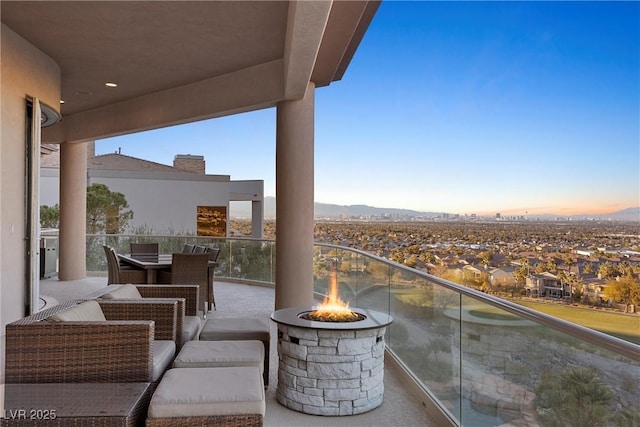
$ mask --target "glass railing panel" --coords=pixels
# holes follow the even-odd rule
[[[334,263],[339,284],[338,295],[343,301],[349,303],[352,307],[357,307],[358,277],[356,269],[357,261],[357,254],[351,251],[340,249],[337,253]]]
[[[475,425],[479,427],[497,426],[507,422],[524,422],[524,420],[535,420],[533,384],[539,379],[530,366],[541,364],[541,360],[535,360],[539,355],[535,350],[536,345],[530,338],[530,334],[537,328],[536,324],[467,296],[462,296],[462,311],[450,312],[451,323],[459,340],[454,341],[455,346],[454,351],[461,355],[454,369],[459,373],[461,400],[456,403],[462,425]]]
[[[472,297],[463,296],[461,317],[453,320],[452,325],[459,325],[459,350],[461,355],[460,370],[462,404],[460,418],[462,425],[491,426],[507,423],[518,425],[565,426],[629,425],[626,420],[640,421],[640,364],[582,339],[515,315]]]
[[[321,303],[325,296],[329,295],[333,286],[337,287],[337,295],[342,301],[347,302],[353,305],[355,298],[355,278],[351,273],[350,265],[351,253],[342,249],[318,247],[315,253],[313,268],[314,274],[314,289],[315,299],[317,303]]]
[[[100,272],[107,271],[107,262],[105,253],[102,247],[106,244],[104,236],[87,236],[86,241],[86,270],[89,272]]]
[[[228,271],[228,277],[232,278],[266,282],[271,282],[273,275],[273,243],[257,240],[246,240],[228,240],[229,244],[229,259],[221,259],[221,271]],[[228,266],[223,264],[228,263]]]
[[[201,245],[221,249],[217,260],[218,264],[215,270],[216,277],[225,277],[258,281],[270,283],[275,283],[275,243],[271,240],[249,239],[228,239],[212,237],[180,236],[134,235],[87,235],[87,256],[86,261],[87,271],[91,273],[106,273],[107,265],[103,245],[108,245],[114,247],[117,253],[129,254],[131,242],[159,242],[159,253],[167,253],[182,252],[184,244]]]
[[[332,281],[335,280],[339,288],[339,292],[341,292],[340,287],[346,287],[346,285],[340,283],[341,279],[339,276],[339,266],[343,251],[333,247],[316,245],[314,248],[313,271],[314,283],[314,298],[317,304],[323,301],[324,296],[328,295]]]
[[[367,263],[368,258],[362,254],[348,250],[343,252],[343,258],[340,268],[343,275],[349,286],[351,296],[348,296],[351,306],[357,307],[361,306],[360,297],[366,294],[368,288],[372,288],[376,285],[366,273]]]
[[[328,294],[332,281],[336,280],[338,287],[338,296],[352,307],[368,308],[388,313],[389,307],[388,277],[389,269],[387,264],[362,254],[348,249],[324,245],[315,245],[314,250],[314,292],[319,303]]]
[[[313,267],[314,289],[314,293],[316,296],[316,300],[318,295],[326,295],[328,292],[328,284],[329,284],[332,259],[328,255],[329,250],[323,246],[314,245]]]
[[[459,419],[459,376],[456,367],[459,363],[459,353],[456,349],[459,335],[452,323],[451,313],[458,313],[460,309],[460,297],[458,293],[439,286],[418,273],[392,266],[390,277],[390,313],[394,320],[389,329],[387,344],[391,350],[413,374],[415,379],[450,411]]]
[[[356,304],[353,305],[361,308],[374,310],[389,314],[389,310],[390,293],[389,295],[390,266],[384,262],[367,256],[361,256],[357,260],[359,272],[358,277],[358,288]],[[390,336],[391,330],[387,329],[386,338]]]
[[[388,270],[384,265],[375,265],[380,263],[372,258],[360,253],[350,252],[351,255],[348,262],[354,295],[351,305],[355,307],[374,309],[388,314],[389,289],[388,286],[389,281]]]

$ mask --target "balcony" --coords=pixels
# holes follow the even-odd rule
[[[383,405],[366,414],[341,418],[304,415],[282,407],[275,399],[277,353],[272,351],[272,366],[265,425],[439,425],[493,426],[506,424],[520,426],[553,425],[560,417],[569,425],[636,425],[640,415],[640,346],[556,319],[357,250],[337,246],[316,244],[314,248],[314,289],[318,298],[327,292],[331,265],[337,262],[340,295],[355,307],[377,310],[391,315],[395,320],[386,332],[385,393]],[[49,280],[41,281],[41,293],[59,300],[106,285],[103,271],[106,266],[101,246],[107,243],[126,253],[130,241],[147,239],[161,242],[161,252],[176,251],[186,243],[197,243],[221,248],[215,288],[218,310],[210,315],[217,317],[235,316],[241,307],[243,315],[269,316],[274,306],[274,241],[246,239],[219,239],[169,236],[87,236],[87,269],[94,276],[78,282],[66,283]],[[597,392],[587,393],[579,385],[589,380]],[[274,341],[277,335],[272,324]]]

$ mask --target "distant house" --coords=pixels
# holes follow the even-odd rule
[[[464,265],[466,266],[462,267],[463,274],[476,278],[478,278],[486,271],[483,267],[479,266],[471,265]]]
[[[205,173],[205,161],[203,156],[185,155],[175,155],[173,167],[125,155],[119,152],[96,156],[93,143],[88,147],[87,168],[87,186],[96,183],[105,184],[111,191],[123,193],[134,216],[125,231],[130,233],[140,229],[149,230],[155,234],[184,234],[208,236],[214,235],[227,236],[229,224],[229,206],[231,201],[247,201],[252,203],[252,237],[263,237],[264,200],[262,180],[232,181],[229,175],[209,175]],[[40,195],[40,204],[51,206],[59,203],[59,153],[53,150],[50,155],[44,155],[41,160]],[[223,219],[217,223],[223,226],[214,232],[207,225],[206,218],[213,216]]]
[[[580,255],[590,257],[594,255],[595,253],[595,251],[587,249],[588,248],[577,248],[572,251],[572,252],[578,255]]]
[[[504,266],[506,267],[494,268],[489,271],[489,277],[490,283],[494,286],[501,286],[506,287],[515,285],[516,281],[514,273],[518,267],[512,266]]]
[[[591,302],[598,304],[609,303],[610,301],[604,295],[604,291],[606,287],[606,280],[595,277],[584,279],[583,280],[581,287],[583,298],[585,298]]]
[[[571,295],[571,290],[569,285],[563,285],[556,275],[548,272],[546,272],[539,274],[532,274],[526,278],[525,289],[525,295],[533,297],[546,297],[562,299]]]

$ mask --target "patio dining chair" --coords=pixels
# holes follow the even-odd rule
[[[131,257],[146,261],[155,262],[158,260],[159,248],[159,243],[136,243],[132,242],[130,245]]]
[[[201,253],[205,253],[206,252],[206,248],[205,247],[200,245],[196,245],[194,248],[193,253],[197,253],[197,254]]]
[[[213,248],[207,247],[205,251],[205,252],[210,254],[210,261],[217,262],[220,252],[220,249],[218,248]]]
[[[183,248],[182,253],[187,253],[185,254],[193,253],[195,246],[196,245],[186,244],[185,244]]]
[[[172,253],[172,260],[171,271],[158,271],[159,283],[198,285],[199,289],[199,299],[201,305],[204,301],[205,315],[208,301],[208,289],[210,285],[208,273],[209,253],[196,254]],[[215,301],[210,302],[215,306]]]
[[[107,284],[123,284],[127,283],[138,284],[142,284],[146,283],[146,271],[127,266],[121,266],[115,249],[109,246],[103,246],[107,260],[108,276]]]

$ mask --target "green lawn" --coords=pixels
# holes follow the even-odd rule
[[[561,319],[623,339],[636,344],[640,345],[640,314],[633,315],[583,308],[560,304],[542,303],[530,301],[510,300],[513,302]],[[474,311],[475,316],[497,319],[497,316],[512,316],[499,309],[493,309],[490,305]],[[419,288],[409,287],[405,288],[395,287],[392,292],[397,296],[401,295],[418,298],[425,292]]]
[[[564,305],[515,300],[513,302],[550,315],[620,338],[640,345],[640,315],[628,315],[591,309],[587,309]]]

